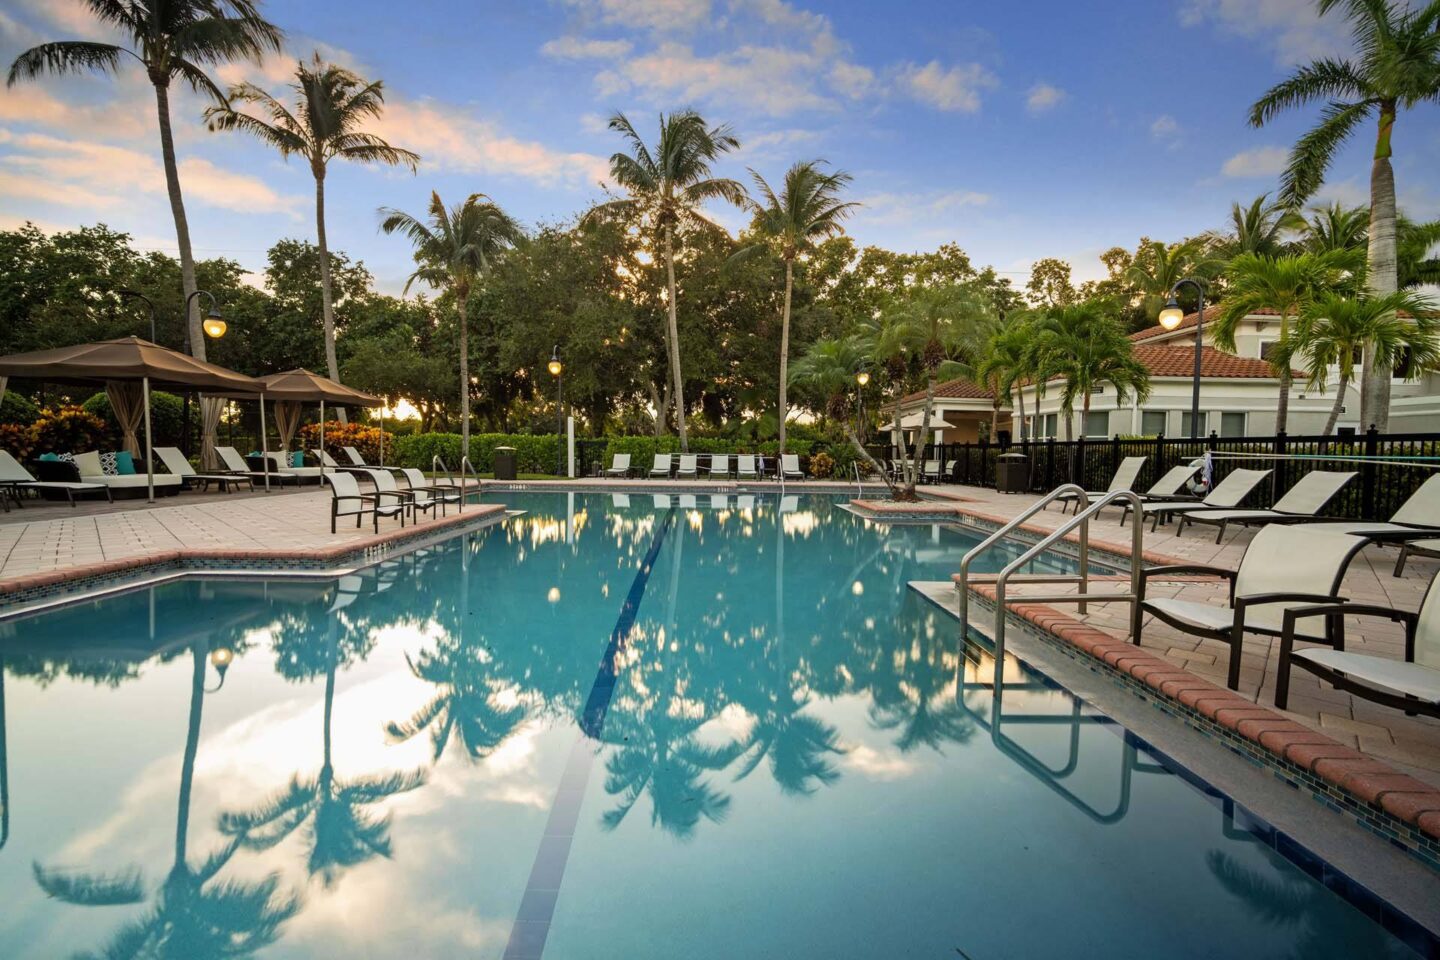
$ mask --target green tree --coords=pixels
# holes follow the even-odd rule
[[[1039,318],[1034,327],[1035,353],[1035,381],[1039,383],[1061,379],[1061,410],[1066,428],[1066,440],[1073,440],[1075,403],[1078,398],[1081,403],[1082,423],[1087,420],[1094,391],[1104,384],[1113,387],[1117,407],[1124,404],[1132,393],[1142,401],[1149,396],[1149,373],[1134,356],[1133,344],[1105,303],[1096,301],[1051,311]]]
[[[1278,201],[1270,200],[1269,194],[1262,194],[1246,205],[1232,203],[1228,230],[1211,232],[1208,237],[1212,257],[1226,262],[1243,253],[1265,256],[1277,256],[1288,252],[1291,245],[1285,235],[1289,232],[1301,229],[1304,223],[1303,217]]]
[[[1312,209],[1309,217],[1300,228],[1302,249],[1309,252],[1320,253],[1328,251],[1366,249],[1369,212],[1365,207],[1346,207],[1338,201],[1326,207]]]
[[[1320,101],[1326,102],[1320,122],[1296,142],[1282,178],[1281,202],[1296,208],[1317,191],[1339,147],[1373,116],[1377,122],[1370,181],[1371,191],[1367,278],[1369,293],[1378,300],[1399,289],[1397,273],[1395,180],[1391,161],[1393,129],[1401,112],[1440,98],[1440,0],[1431,0],[1418,8],[1379,0],[1317,0],[1321,17],[1338,9],[1350,23],[1355,51],[1351,59],[1320,58],[1298,68],[1290,77],[1270,89],[1251,108],[1249,119],[1253,127],[1262,127],[1286,111]],[[1368,355],[1362,373],[1361,422],[1384,431],[1388,428],[1391,371]]]
[[[789,409],[787,398],[791,314],[795,261],[812,250],[816,242],[843,232],[841,222],[858,207],[857,203],[840,201],[839,196],[854,178],[842,171],[827,173],[822,168],[824,161],[802,161],[795,164],[787,171],[780,193],[776,193],[757,171],[750,171],[762,199],[749,204],[755,215],[757,232],[765,245],[772,246],[785,267],[785,289],[782,313],[777,415],[779,450],[782,455],[786,450],[786,432]],[[744,249],[741,253],[766,248],[758,244]]]
[[[790,381],[818,412],[822,412],[833,421],[841,424],[857,455],[870,465],[872,472],[883,478],[893,497],[896,491],[890,475],[866,450],[860,432],[865,427],[853,425],[849,418],[853,409],[858,413],[858,405],[852,406],[852,396],[859,402],[865,390],[857,381],[857,375],[868,370],[869,364],[864,347],[857,337],[838,339],[821,339],[814,342],[791,370]]]
[[[420,156],[410,151],[394,147],[378,136],[360,129],[366,121],[379,119],[384,102],[382,81],[366,81],[352,71],[323,60],[317,50],[310,62],[299,62],[295,72],[293,110],[255,84],[243,83],[231,87],[226,101],[208,108],[204,114],[211,130],[243,130],[278,150],[284,159],[296,154],[308,161],[315,183],[317,240],[326,364],[329,377],[340,380],[340,369],[336,348],[331,269],[325,221],[325,178],[329,162],[337,158],[357,162],[407,166],[413,173],[418,167]],[[234,109],[234,102],[255,104],[264,116],[257,116]]]
[[[255,0],[172,0],[144,3],[117,0],[82,0],[86,10],[103,25],[130,38],[130,46],[87,41],[57,41],[40,44],[19,54],[8,71],[7,86],[43,75],[88,72],[117,73],[125,55],[135,58],[144,68],[155,93],[163,165],[180,256],[183,293],[187,298],[197,289],[195,266],[178,173],[170,116],[169,93],[171,83],[177,78],[223,102],[224,96],[205,72],[205,68],[242,59],[257,59],[267,50],[279,51],[283,33],[260,16]],[[205,342],[197,303],[188,318],[192,354],[205,360]]]
[[[1037,307],[1061,307],[1073,304],[1077,298],[1077,293],[1072,283],[1072,272],[1070,264],[1057,258],[1044,258],[1037,261],[1032,265],[1029,279],[1026,284],[1026,290],[1030,295],[1031,302]]]
[[[433,192],[425,220],[394,209],[381,208],[381,230],[387,234],[400,232],[412,242],[417,268],[407,281],[406,290],[417,280],[455,296],[459,336],[459,405],[462,439],[462,455],[468,457],[470,429],[469,321],[471,295],[477,284],[484,282],[495,259],[524,238],[520,226],[496,204],[482,194],[471,194],[462,203],[447,209],[437,192]]]
[[[1133,287],[1140,298],[1146,322],[1153,324],[1176,283],[1188,277],[1208,277],[1213,271],[1214,261],[1207,255],[1205,240],[1193,238],[1170,244],[1143,238],[1132,261],[1125,271],[1124,277]]]
[[[609,120],[609,128],[622,136],[631,152],[616,152],[611,159],[611,177],[629,196],[598,206],[593,213],[629,215],[647,221],[657,237],[666,274],[667,350],[677,427],[682,450],[689,451],[677,315],[678,301],[675,268],[677,235],[693,229],[719,229],[699,212],[706,201],[721,200],[740,206],[746,201],[744,188],[733,179],[711,177],[712,164],[724,154],[739,147],[739,140],[726,125],[710,127],[698,113],[687,110],[660,116],[659,137],[652,152],[624,114],[617,113]]]
[[[997,408],[1002,401],[1013,397],[1016,404],[1020,440],[1029,438],[1022,390],[1015,389],[1033,379],[1035,365],[1034,329],[1030,315],[1019,315],[992,332],[985,343],[975,368],[976,376],[993,392]],[[995,436],[996,415],[992,415],[991,438]]]
[[[1310,387],[1321,390],[1326,387],[1332,367],[1337,373],[1336,396],[1323,431],[1325,436],[1333,432],[1345,402],[1348,387],[1352,381],[1355,358],[1370,352],[1392,369],[1404,358],[1413,377],[1440,364],[1440,348],[1432,300],[1403,291],[1377,299],[1361,294],[1353,297],[1335,293],[1322,294],[1306,305],[1297,319],[1295,335],[1279,352],[1287,368],[1296,360],[1304,363]]]
[[[1235,336],[1241,322],[1247,316],[1261,310],[1274,310],[1279,316],[1280,330],[1278,342],[1283,345],[1289,342],[1294,320],[1316,299],[1341,287],[1349,276],[1361,268],[1361,259],[1355,251],[1331,251],[1278,257],[1243,254],[1230,261],[1226,272],[1229,288],[1211,329],[1217,346],[1232,353],[1236,351]],[[1275,425],[1276,433],[1285,431],[1288,419],[1288,403],[1293,377],[1291,365],[1272,356],[1271,363],[1280,382]]]

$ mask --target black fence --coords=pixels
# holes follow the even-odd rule
[[[997,459],[1001,454],[1018,453],[1025,456],[1029,490],[1039,493],[1073,481],[1090,490],[1105,490],[1124,457],[1146,456],[1147,460],[1134,489],[1144,491],[1169,469],[1212,453],[1212,481],[1218,483],[1229,471],[1241,467],[1274,471],[1251,498],[1253,505],[1269,505],[1310,470],[1352,471],[1358,474],[1326,507],[1322,515],[1348,519],[1385,520],[1440,466],[1440,434],[1381,435],[1374,431],[1348,436],[1218,437],[1215,433],[1200,439],[1153,438],[1023,441],[1003,446],[986,442],[927,445],[924,458],[941,463],[947,482],[995,487]],[[884,447],[882,455],[897,458],[893,450]]]

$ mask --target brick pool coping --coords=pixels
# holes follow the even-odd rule
[[[191,548],[167,549],[120,558],[0,578],[0,616],[21,612],[35,602],[76,597],[93,591],[118,587],[147,577],[191,572],[324,572],[346,562],[373,560],[392,549],[467,525],[482,526],[503,518],[507,510],[503,504],[475,504],[471,509],[424,523],[312,548],[241,549]]]
[[[1440,790],[1303,724],[1193,674],[1127,640],[1119,639],[1045,604],[1025,602],[1022,596],[1006,604],[1009,611],[1067,650],[1089,660],[1162,708],[1255,761],[1273,766],[1281,777],[1327,806],[1349,815],[1364,827],[1405,849],[1433,869],[1440,870]],[[991,584],[970,584],[969,591],[994,605],[995,591]]]

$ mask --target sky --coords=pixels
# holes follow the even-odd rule
[[[1072,262],[1077,281],[1103,275],[1098,253],[1117,244],[1133,249],[1141,235],[1170,240],[1223,226],[1231,203],[1275,189],[1289,144],[1313,122],[1318,111],[1294,113],[1259,131],[1245,122],[1249,104],[1299,62],[1347,49],[1344,21],[1316,16],[1312,0],[1149,0],[982,2],[971,0],[424,0],[267,0],[261,10],[288,35],[284,55],[216,69],[221,85],[248,78],[280,96],[300,58],[315,51],[386,85],[387,113],[370,129],[424,157],[419,173],[334,163],[326,183],[330,246],[366,263],[383,291],[399,294],[413,265],[404,239],[378,234],[378,207],[422,213],[433,189],[452,204],[473,191],[487,194],[527,225],[562,222],[603,196],[609,156],[622,145],[605,120],[621,110],[652,140],[659,112],[692,106],[713,122],[731,124],[743,144],[716,171],[749,182],[749,167],[776,183],[793,161],[819,158],[854,175],[851,198],[863,204],[847,228],[859,243],[917,252],[951,241],[1022,286],[1034,260],[1055,256]],[[139,248],[176,252],[158,145],[153,91],[132,61],[118,75],[47,78],[0,91],[0,228],[30,220],[50,230],[102,222],[130,233]],[[171,97],[181,177],[197,257],[229,256],[251,271],[263,270],[266,250],[280,237],[314,238],[314,185],[308,168],[239,133],[209,133],[199,119],[206,102],[181,85]],[[1440,109],[1430,105],[1402,116],[1395,135],[1397,186],[1402,207],[1414,216],[1440,216]],[[109,39],[78,0],[0,0],[0,55],[7,64],[24,48],[51,39]],[[1318,201],[1367,202],[1371,129],[1340,153]],[[712,214],[733,231],[747,219],[739,210],[714,208]]]

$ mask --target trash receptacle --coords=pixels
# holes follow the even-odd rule
[[[494,476],[495,480],[506,480],[513,481],[517,479],[516,458],[516,450],[512,447],[503,446],[494,448],[493,454]]]
[[[1028,486],[1028,458],[1022,453],[1005,453],[997,457],[996,472],[996,490],[1001,493],[1026,493]]]

